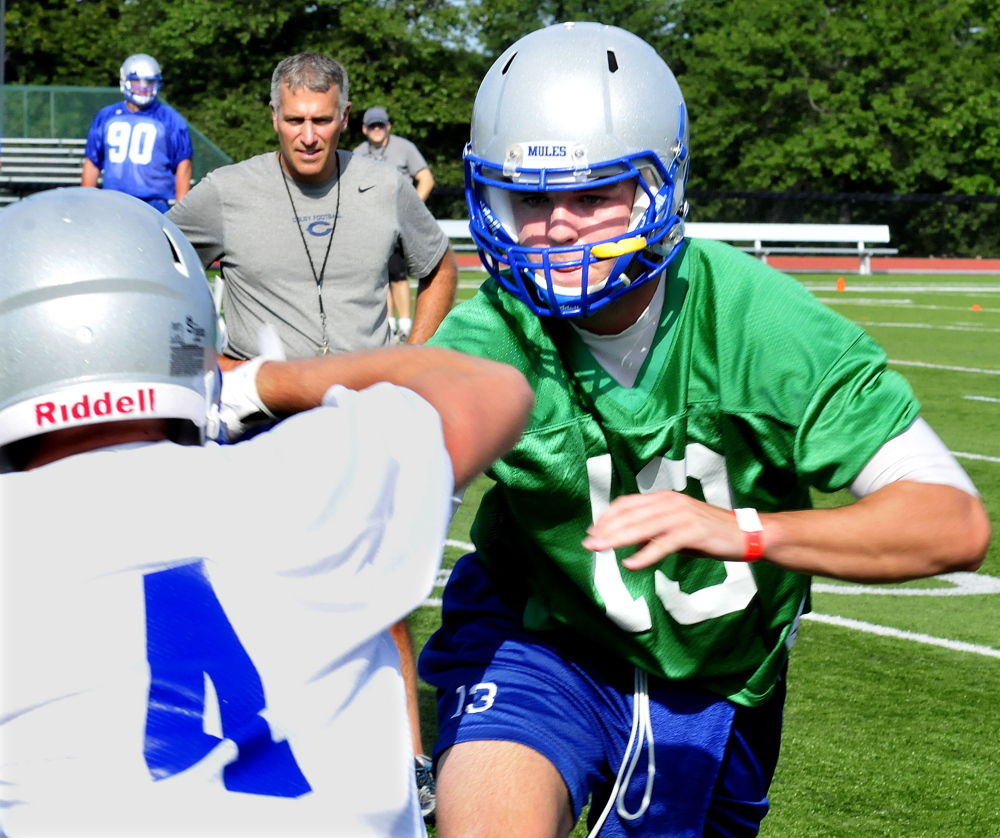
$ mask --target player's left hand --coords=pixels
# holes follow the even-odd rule
[[[638,570],[655,564],[671,553],[681,553],[724,560],[741,560],[744,549],[744,536],[731,511],[718,508],[680,493],[668,490],[643,494],[627,495],[615,499],[590,527],[582,545],[587,550],[598,551],[631,545],[642,545],[636,553],[621,562],[626,569]]]

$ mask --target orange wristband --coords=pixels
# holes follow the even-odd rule
[[[733,511],[739,526],[745,535],[745,545],[742,560],[746,562],[755,562],[764,557],[764,547],[761,521],[757,511],[752,508],[733,509]]]

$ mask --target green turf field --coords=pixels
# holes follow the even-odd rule
[[[761,833],[768,838],[981,838],[1000,835],[1000,726],[990,710],[993,696],[1000,694],[1000,534],[979,574],[886,588],[861,589],[817,579],[812,615],[804,621],[792,656],[782,755],[771,796],[773,806]],[[836,292],[836,276],[804,275],[799,279],[823,301],[868,330],[886,349],[892,366],[912,383],[927,418],[980,488],[996,531],[1000,533],[1000,277],[879,275],[870,277],[845,276],[847,290]],[[464,551],[472,515],[487,481],[480,477],[454,520],[443,563],[448,569]],[[418,649],[439,620],[439,608],[427,604],[411,617]],[[423,684],[421,699],[427,748],[435,736],[432,690]],[[469,297],[485,274],[465,273],[459,299]],[[841,505],[849,497],[820,497],[816,504]],[[586,836],[581,825],[572,835]]]

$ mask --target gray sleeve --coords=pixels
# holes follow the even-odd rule
[[[417,194],[415,189],[407,179],[400,175],[397,190],[397,211],[400,229],[400,237],[406,261],[408,275],[418,280],[426,277],[434,270],[447,250],[449,243],[448,237],[443,231]]]
[[[425,159],[421,153],[413,143],[410,143],[407,158],[407,167],[412,176],[424,169],[429,168]]]
[[[205,269],[224,254],[224,228],[221,203],[212,177],[206,177],[199,182],[182,200],[169,210],[167,217],[178,226],[195,248]]]

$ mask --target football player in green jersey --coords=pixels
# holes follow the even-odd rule
[[[897,581],[978,567],[987,548],[990,525],[972,482],[923,419],[906,380],[888,369],[885,353],[861,329],[823,306],[797,282],[725,244],[684,238],[689,133],[683,96],[667,64],[641,39],[614,27],[581,22],[550,27],[521,38],[498,59],[478,90],[465,162],[471,229],[490,277],[475,298],[452,311],[431,342],[509,363],[525,373],[537,397],[532,419],[519,444],[492,469],[497,482],[483,499],[472,533],[477,551],[459,561],[445,590],[442,626],[421,654],[421,675],[439,689],[438,820],[441,838],[565,836],[588,801],[594,834],[747,838],[758,833],[778,752],[787,660],[814,574],[858,581]],[[812,487],[829,493],[849,486],[858,501],[839,509],[811,510]]]

